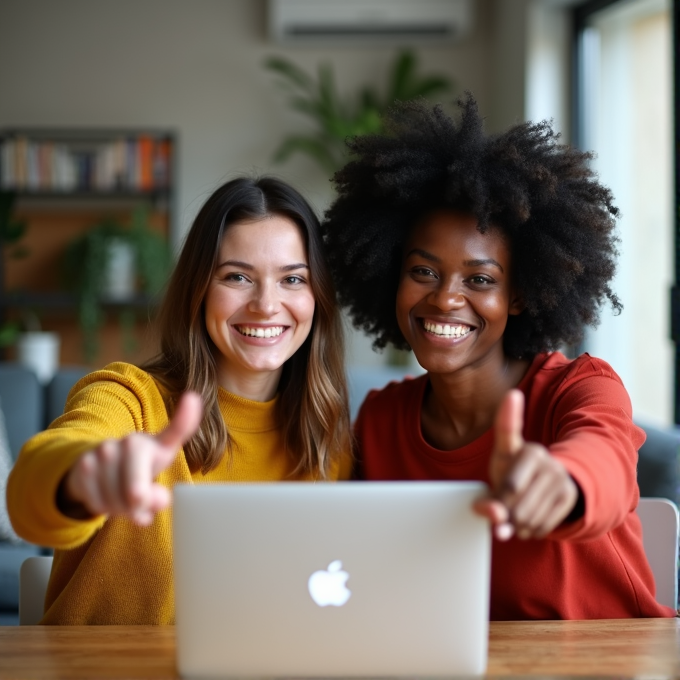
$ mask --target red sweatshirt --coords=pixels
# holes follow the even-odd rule
[[[644,432],[633,424],[630,399],[620,379],[606,362],[584,355],[571,362],[559,353],[537,355],[519,386],[526,396],[524,439],[542,444],[560,460],[579,485],[585,500],[585,515],[578,521],[564,525],[543,540],[493,541],[490,616],[492,620],[553,619],[580,619],[675,616],[677,612],[656,602],[654,580],[643,550],[640,522],[635,512],[639,497],[636,475],[637,451],[644,441]],[[421,405],[428,380],[427,375],[372,391],[362,405],[355,426],[361,474],[366,480],[479,480],[489,483],[488,470],[493,443],[492,429],[473,442],[452,452],[435,449],[423,439],[420,426]]]

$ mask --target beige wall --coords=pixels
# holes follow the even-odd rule
[[[175,128],[180,138],[178,185],[178,235],[184,232],[203,199],[217,183],[235,173],[274,171],[289,179],[310,196],[320,211],[329,197],[327,181],[310,162],[301,159],[273,168],[270,161],[272,151],[286,132],[304,127],[302,118],[286,109],[283,96],[261,64],[271,54],[285,55],[311,71],[321,60],[334,63],[341,91],[348,91],[364,82],[380,82],[396,49],[387,47],[317,47],[279,48],[265,38],[265,0],[0,0],[0,126],[147,126]],[[441,72],[456,81],[458,91],[471,89],[492,125],[506,122],[494,106],[491,90],[500,80],[494,76],[494,7],[513,5],[519,0],[476,0],[477,18],[474,33],[455,46],[420,48],[419,53],[424,70]],[[500,79],[505,92],[514,88],[505,75]],[[516,92],[512,105],[521,103],[523,95]]]

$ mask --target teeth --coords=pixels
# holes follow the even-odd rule
[[[267,328],[258,327],[236,326],[236,330],[243,335],[252,337],[263,338],[277,337],[283,333],[284,327],[280,326],[276,327],[265,327]]]
[[[446,337],[461,337],[466,335],[471,331],[471,327],[460,325],[437,324],[427,321],[423,321],[423,325],[425,330],[433,334]]]

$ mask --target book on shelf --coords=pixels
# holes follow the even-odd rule
[[[171,173],[171,140],[166,136],[150,134],[121,135],[106,141],[82,138],[66,139],[35,138],[27,134],[0,134],[0,189],[25,192],[81,192],[102,193],[125,192],[151,192],[169,189]]]

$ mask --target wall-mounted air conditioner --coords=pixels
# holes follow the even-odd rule
[[[407,44],[415,42],[450,42],[458,40],[471,30],[473,18],[473,0],[269,0],[268,13],[269,35],[272,40],[282,44],[321,43],[331,42],[354,44],[358,42]]]

